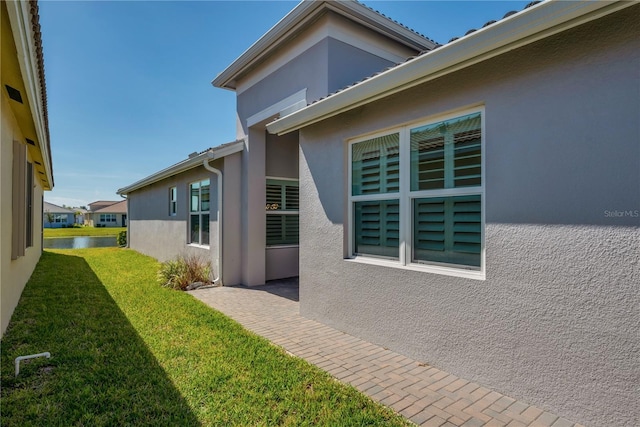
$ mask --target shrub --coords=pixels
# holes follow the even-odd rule
[[[120,231],[117,237],[117,244],[121,247],[125,247],[127,244],[127,232],[125,229],[124,231]]]
[[[195,255],[190,254],[188,255],[179,255],[176,259],[165,262],[161,264],[158,274],[158,280],[161,286],[167,287],[178,290],[185,290],[191,284],[197,282],[201,282],[205,284],[211,284],[211,267],[210,262],[204,260],[200,257]]]

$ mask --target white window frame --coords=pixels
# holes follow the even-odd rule
[[[266,215],[297,215],[299,219],[299,210],[265,210]],[[298,183],[298,192],[299,190],[299,179],[270,176],[265,176],[265,186],[268,180],[289,181]],[[296,248],[299,247],[299,243],[297,244],[282,244],[270,245],[266,244],[266,248],[283,248],[292,247]],[[266,233],[266,224],[265,226],[265,235]]]
[[[212,195],[211,189],[212,189],[210,178],[204,178],[188,183],[188,208],[187,231],[187,239],[188,245],[208,249],[210,248],[210,244],[202,244],[202,233],[203,215],[209,215],[209,223],[211,219],[210,214],[211,209],[205,211],[201,210],[202,204],[202,183],[205,181],[209,181],[209,207],[211,207]],[[191,238],[191,219],[192,215],[198,215],[200,227],[198,233],[198,242],[193,242]],[[198,211],[191,211],[191,186],[194,184],[199,184],[198,193]],[[211,242],[211,233],[209,236]],[[209,226],[209,228],[209,234],[211,231]]]
[[[483,105],[459,110],[445,114],[433,116],[417,121],[413,121],[399,126],[363,135],[347,140],[348,161],[347,166],[348,184],[347,211],[348,219],[347,248],[346,261],[363,263],[423,272],[482,280],[486,279],[485,213],[485,189],[486,175],[485,171],[486,143],[485,109]],[[481,112],[481,185],[477,187],[465,187],[436,190],[410,191],[411,180],[410,137],[411,129],[471,114]],[[413,200],[421,198],[460,196],[481,195],[481,240],[480,269],[474,269],[448,264],[427,264],[411,262],[412,256],[412,249]],[[380,193],[354,196],[352,188],[352,153],[354,144],[398,132],[400,139],[400,191],[395,193]],[[354,203],[364,201],[379,201],[398,199],[400,223],[399,232],[399,260],[370,255],[362,255],[354,256]]]
[[[177,214],[177,186],[173,186],[169,188],[169,216],[176,216]]]

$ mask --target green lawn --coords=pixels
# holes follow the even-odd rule
[[[120,231],[125,231],[127,227],[105,227],[103,228],[85,227],[79,228],[44,228],[44,238],[66,237],[83,236],[117,236]]]
[[[185,293],[164,288],[156,284],[157,262],[134,251],[114,248],[46,251],[27,285],[1,345],[1,426],[87,425],[95,426],[150,425],[184,426],[199,425],[210,426],[325,425],[329,426],[410,425],[406,421],[352,388],[335,381],[327,374],[302,360],[292,357],[267,341],[243,329],[240,325]],[[15,379],[13,361],[16,356],[51,351],[52,358],[22,362],[20,376]]]

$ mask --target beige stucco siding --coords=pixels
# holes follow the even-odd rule
[[[0,243],[1,247],[0,256],[1,267],[0,272],[0,328],[2,336],[8,325],[21,294],[39,259],[42,251],[42,202],[43,190],[39,179],[34,176],[33,209],[33,245],[25,250],[25,255],[12,260],[11,253],[13,222],[11,201],[13,189],[12,169],[13,165],[13,141],[24,141],[24,137],[13,115],[4,90],[2,91],[0,167],[1,178],[0,183],[1,197],[3,201],[0,205],[0,220],[1,230]],[[32,157],[28,157],[28,161],[33,161]]]

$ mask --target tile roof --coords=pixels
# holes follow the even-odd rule
[[[102,200],[99,200],[89,203],[89,205],[96,204],[114,204],[120,202],[118,201],[112,201]]]
[[[62,213],[73,214],[74,212],[73,210],[66,208],[44,201],[43,204],[43,212],[56,213]]]
[[[393,22],[398,25],[411,32],[436,44],[437,44],[435,41],[421,33],[392,18],[369,6],[361,2],[362,1],[355,0],[355,2],[386,19]]]
[[[52,177],[53,177],[53,169],[48,116],[48,104],[46,86],[44,60],[44,56],[43,52],[41,26],[39,22],[39,9],[37,0],[29,0],[29,9],[31,17],[31,26],[35,47],[39,78],[39,82],[43,112],[44,125],[46,134],[46,144],[50,159],[50,165]]]
[[[197,153],[197,155],[201,155],[206,153],[210,151],[214,152],[219,150],[225,147],[230,146],[239,142],[244,142],[244,140],[242,139],[237,139],[237,140],[230,142],[221,144],[217,146],[208,148],[202,151]]]
[[[244,139],[240,139],[232,142],[226,143],[206,149],[200,152],[195,152],[189,155],[188,158],[172,165],[164,169],[135,182],[129,186],[118,189],[116,194],[127,194],[138,189],[150,184],[196,167],[201,166],[203,161],[207,159],[212,160],[215,158],[220,158],[243,150],[244,144]]]
[[[98,213],[126,213],[127,211],[127,205],[126,207],[127,200],[123,200],[115,203],[100,209],[90,212],[95,214]]]
[[[308,105],[313,104],[342,92],[351,87],[355,86],[376,76],[386,72],[399,66],[407,63],[432,51],[436,50],[445,45],[437,44],[432,50],[425,50],[414,56],[408,58],[403,62],[396,64],[390,66],[358,81],[348,85],[327,95],[310,102]],[[494,24],[515,14],[520,13],[519,11],[509,11],[499,20],[491,20],[484,24],[481,28],[484,28]],[[447,44],[451,43],[459,39],[467,36],[478,30],[476,29],[470,29],[461,37],[453,37]],[[545,0],[536,0],[529,3],[522,9],[525,10]],[[372,9],[373,12],[380,13]],[[391,18],[384,16],[388,19]],[[408,28],[410,31],[414,31]]]

